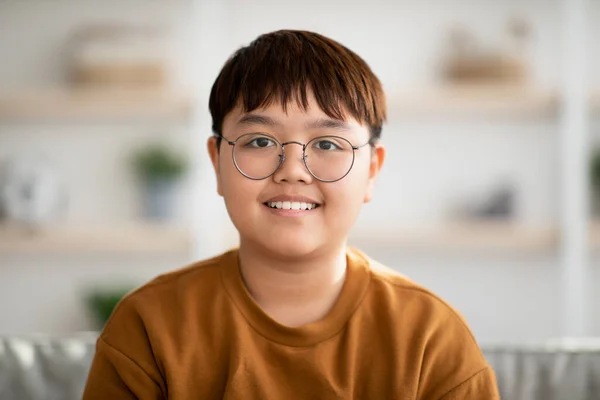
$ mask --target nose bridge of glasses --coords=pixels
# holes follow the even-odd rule
[[[282,148],[285,148],[286,145],[291,144],[296,144],[302,147],[303,150],[305,148],[305,144],[297,141],[289,141],[281,143]]]
[[[307,146],[303,143],[296,141],[286,141],[288,142],[281,143],[282,153],[283,153],[283,157],[285,160],[285,149],[287,145],[291,144],[295,144],[301,146],[302,158],[306,157],[305,156],[304,151],[306,147]]]

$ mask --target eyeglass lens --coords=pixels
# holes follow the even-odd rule
[[[312,139],[305,145],[304,162],[310,173],[316,178],[323,181],[333,181],[341,179],[350,171],[354,161],[354,151],[350,142],[343,138],[335,136],[323,136]],[[283,154],[282,145],[274,138],[267,134],[244,134],[237,139],[233,148],[233,156],[236,166],[243,175],[253,179],[263,179],[271,175],[279,168]]]

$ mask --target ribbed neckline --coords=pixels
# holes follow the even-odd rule
[[[366,292],[370,281],[369,262],[363,255],[349,248],[346,253],[347,267],[345,280],[339,296],[331,310],[324,318],[300,327],[289,327],[279,323],[266,314],[254,300],[246,287],[241,274],[238,255],[238,250],[232,250],[222,255],[221,270],[222,282],[232,300],[242,313],[248,322],[256,331],[269,340],[288,346],[299,347],[312,346],[329,338],[341,331],[348,320],[358,307]]]

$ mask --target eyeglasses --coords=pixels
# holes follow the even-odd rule
[[[352,145],[347,139],[337,136],[325,136],[315,137],[305,144],[295,141],[280,143],[277,139],[270,135],[262,133],[250,133],[239,136],[235,141],[230,141],[218,133],[214,135],[219,137],[232,146],[232,156],[234,164],[239,172],[244,176],[253,180],[261,180],[272,176],[281,166],[285,160],[285,145],[296,144],[302,146],[302,160],[308,172],[316,179],[322,182],[336,182],[345,177],[351,171],[355,158],[355,151],[372,143],[373,138],[363,145],[357,146]]]

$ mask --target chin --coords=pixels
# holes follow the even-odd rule
[[[257,244],[264,249],[280,258],[300,258],[309,256],[317,252],[325,246],[325,243],[320,243],[313,238],[309,239],[304,238],[304,239],[289,237],[291,238],[282,238],[276,241],[269,241],[259,240]]]

